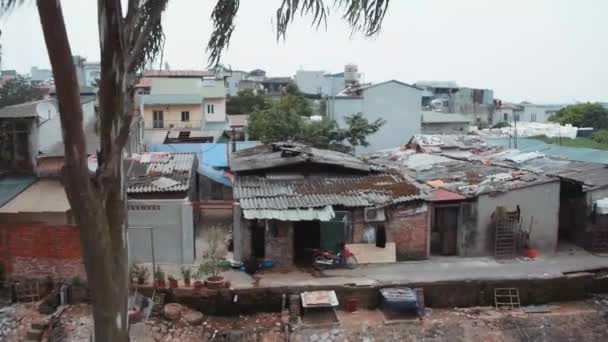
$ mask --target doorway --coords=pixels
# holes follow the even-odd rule
[[[309,249],[316,248],[320,248],[320,242],[321,238],[320,229],[320,221],[301,221],[297,222],[294,222],[294,264],[301,264],[310,265],[312,262],[312,251]]]
[[[259,221],[254,221],[251,227],[252,232],[252,240],[251,238],[252,246],[252,254],[255,258],[260,259],[265,258],[265,225]]]
[[[457,234],[459,210],[459,206],[446,206],[444,207],[435,207],[431,235],[431,254],[448,255],[457,255]]]

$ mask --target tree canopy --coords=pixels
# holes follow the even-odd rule
[[[0,108],[7,106],[23,103],[36,100],[42,99],[42,91],[34,84],[33,84],[29,78],[19,75],[15,78],[7,81],[0,89]]]
[[[246,89],[238,92],[237,96],[228,97],[226,101],[226,108],[227,114],[249,114],[253,112],[258,109],[267,109],[270,105],[267,98],[263,93],[255,91],[251,89]]]
[[[271,104],[269,108],[256,110],[250,115],[249,132],[251,138],[266,143],[289,140],[301,142],[318,148],[335,150],[350,153],[355,146],[368,146],[367,137],[379,131],[384,124],[384,120],[378,119],[371,123],[360,113],[356,113],[346,118],[344,128],[340,127],[335,121],[324,118],[320,121],[309,118],[314,111],[306,98],[299,94],[291,92],[287,92],[277,101]]]
[[[608,110],[598,103],[581,103],[579,104],[571,105],[561,109],[552,116],[549,120],[563,124],[571,124],[577,127],[592,127],[596,129],[604,129],[608,128]]]

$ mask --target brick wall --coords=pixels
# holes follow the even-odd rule
[[[266,235],[266,240],[265,255],[266,259],[271,260],[278,266],[285,266],[292,265],[294,256],[293,251],[294,246],[293,239],[293,226],[290,222],[274,221],[272,223],[276,225],[276,229],[270,229],[270,233]]]
[[[78,227],[70,225],[20,224],[0,224],[0,259],[9,275],[16,278],[41,278],[50,276],[56,279],[70,279],[77,276],[85,278],[84,266],[82,260]]]
[[[395,242],[396,246],[396,253],[397,260],[420,259],[424,259],[428,257],[427,248],[428,230],[430,229],[428,208],[424,205],[420,203],[391,207],[384,209],[387,216],[385,222],[371,223],[364,222],[364,210],[361,208],[352,211],[353,243],[364,243],[363,237],[366,229],[370,227],[376,227],[381,224],[385,227],[387,235],[387,242]]]

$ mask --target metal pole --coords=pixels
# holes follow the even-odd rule
[[[514,147],[516,150],[518,146],[517,145],[517,116],[518,115],[514,114]]]
[[[154,243],[154,228],[150,228],[150,238],[151,242],[152,260],[152,264],[153,268],[152,272],[153,272],[154,285],[153,285],[156,290],[157,279],[156,278],[156,274],[155,270],[156,270],[155,258]]]

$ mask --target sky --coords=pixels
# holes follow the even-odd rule
[[[504,101],[546,103],[569,103],[579,101],[608,101],[608,21],[604,18],[608,10],[607,0],[392,0],[380,34],[371,38],[356,33],[352,35],[348,27],[341,19],[339,10],[333,9],[326,27],[316,30],[311,27],[311,19],[298,17],[289,28],[286,41],[277,41],[273,18],[281,0],[242,0],[230,46],[223,56],[222,63],[241,70],[265,69],[269,76],[293,76],[298,69],[340,72],[348,62],[357,64],[365,82],[379,82],[392,79],[413,83],[419,80],[450,80],[464,86],[494,89],[495,97]],[[215,0],[172,0],[163,18],[166,36],[164,59],[172,69],[200,69],[206,66],[205,46],[211,31],[210,14]],[[15,69],[22,73],[29,73],[31,66],[48,67],[49,63],[34,1],[0,18],[3,69]],[[99,60],[96,0],[61,0],[73,54],[79,54],[91,61]]]

